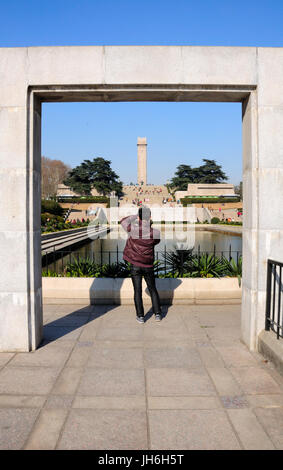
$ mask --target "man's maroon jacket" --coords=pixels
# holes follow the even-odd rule
[[[137,215],[136,215],[126,217],[121,220],[121,225],[129,234],[123,254],[123,259],[134,265],[142,267],[152,267],[154,262],[154,246],[160,242],[160,231],[152,228],[149,220],[140,220]]]

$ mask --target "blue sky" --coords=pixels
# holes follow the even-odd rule
[[[283,47],[283,0],[198,0],[39,0],[0,0],[0,47],[76,45],[194,45]],[[58,158],[74,167],[84,159],[101,156],[112,161],[112,165],[125,183],[136,180],[136,142],[138,136],[148,138],[148,164],[149,182],[160,183],[172,177],[177,165],[183,163],[200,166],[202,157],[214,159],[222,165],[231,182],[237,184],[241,179],[242,164],[241,105],[236,103],[62,103],[60,104],[43,104],[42,139],[42,154],[51,158]]]

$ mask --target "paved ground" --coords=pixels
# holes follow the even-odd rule
[[[83,307],[78,306],[46,305],[44,309],[44,342],[37,351],[29,353],[0,353],[0,448],[7,449],[243,449],[283,449],[283,377],[257,353],[250,353],[240,340],[240,306],[173,306],[165,309],[166,317],[157,324],[149,311],[145,325],[137,324],[132,307],[121,306]]]

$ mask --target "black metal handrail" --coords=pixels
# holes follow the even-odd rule
[[[272,330],[276,333],[277,339],[283,338],[283,319],[281,297],[281,292],[283,291],[282,276],[282,272],[283,262],[267,259],[267,274],[266,297],[266,303],[265,326],[265,330],[268,331]]]

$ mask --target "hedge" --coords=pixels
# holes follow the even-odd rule
[[[109,206],[110,198],[106,196],[88,196],[84,197],[78,196],[68,197],[58,196],[58,198],[57,198],[59,202],[69,202],[76,203],[74,202],[80,203],[78,202],[84,203],[86,202],[87,203],[91,202],[96,203],[107,203]]]
[[[240,202],[240,198],[212,197],[185,197],[180,199],[181,202],[183,206],[187,206],[188,204],[201,203],[221,203]]]

